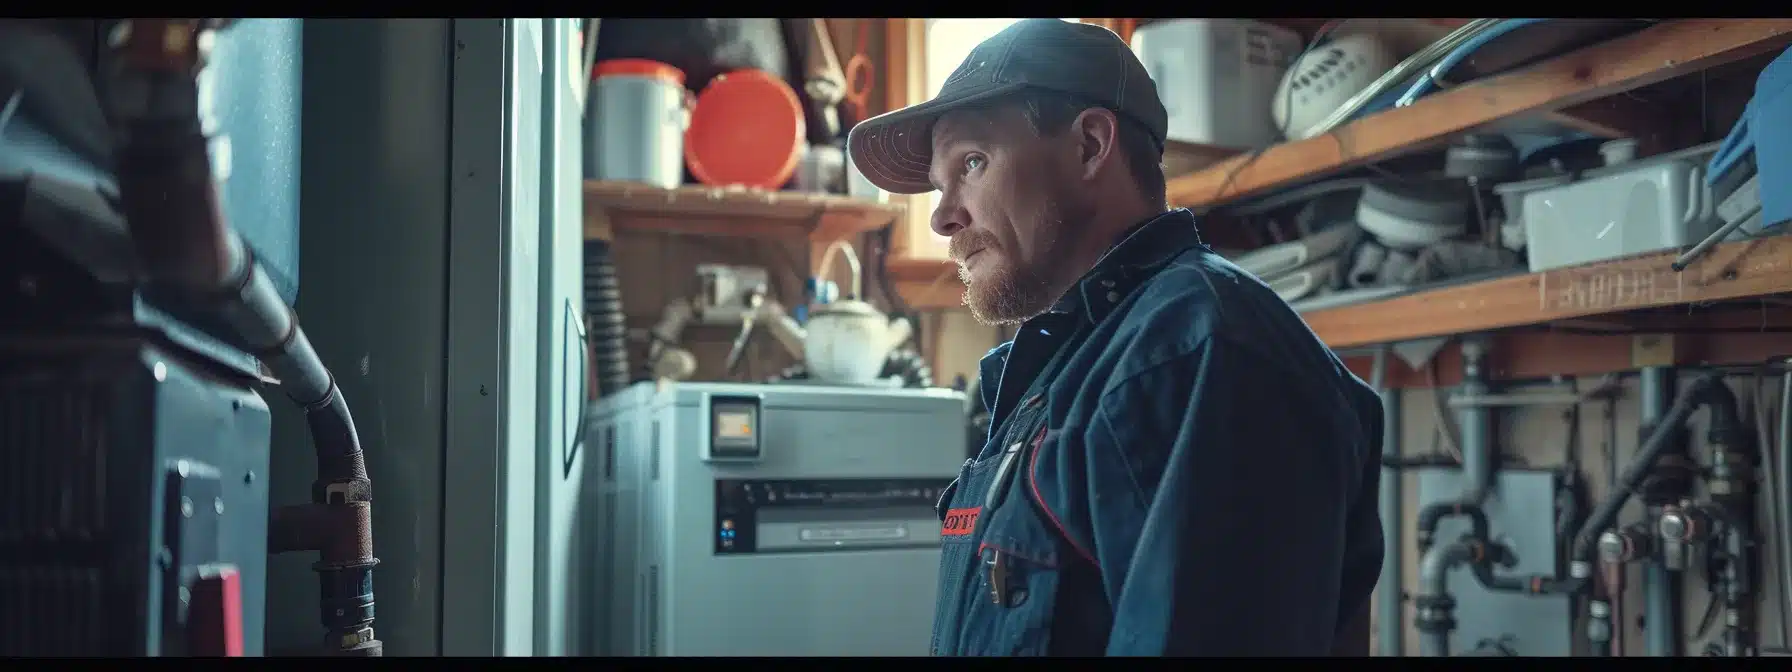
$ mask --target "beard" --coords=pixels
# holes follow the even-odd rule
[[[1001,256],[982,262],[987,266],[976,279],[962,262],[958,270],[960,279],[967,286],[962,300],[975,320],[986,325],[1015,324],[1043,313],[1056,301],[1052,269],[1063,271],[1071,248],[1064,233],[1065,221],[1056,203],[1046,203],[1041,209],[1035,234],[1036,248],[1042,253],[1032,264],[1022,260],[1015,251],[996,247],[995,237],[985,232],[968,229],[953,238],[950,247],[953,257],[962,259],[964,250],[986,249]]]

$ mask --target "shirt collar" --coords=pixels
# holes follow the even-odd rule
[[[1082,314],[1092,323],[1098,322],[1126,297],[1173,259],[1188,249],[1202,244],[1193,214],[1185,209],[1175,209],[1155,216],[1131,228],[1096,262],[1095,266],[1067,291],[1051,309],[1050,313]]]

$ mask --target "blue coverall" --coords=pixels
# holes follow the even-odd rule
[[[936,655],[1258,655],[1315,656],[1331,654],[1338,631],[1366,605],[1384,559],[1377,498],[1382,416],[1378,397],[1337,358],[1271,289],[1202,245],[1191,213],[1176,209],[1137,226],[1047,313],[1025,322],[1013,342],[995,348],[980,362],[984,399],[993,414],[987,443],[938,502],[944,543],[932,651]]]

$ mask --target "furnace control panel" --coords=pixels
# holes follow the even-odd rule
[[[919,478],[915,479],[790,479],[768,480],[722,479],[716,481],[716,510],[714,532],[714,549],[717,554],[747,554],[765,551],[759,538],[763,523],[778,520],[825,520],[833,522],[804,524],[797,534],[806,541],[817,543],[896,543],[909,541],[906,527],[890,522],[884,512],[907,512],[938,527],[932,508],[952,479]]]

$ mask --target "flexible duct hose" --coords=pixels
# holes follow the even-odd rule
[[[626,343],[626,331],[620,287],[608,242],[600,240],[585,242],[584,257],[584,292],[598,399],[608,396],[628,387],[630,381]]]

